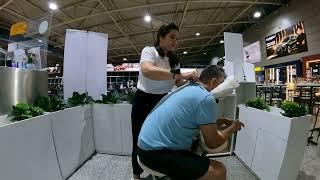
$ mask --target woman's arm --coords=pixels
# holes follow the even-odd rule
[[[175,85],[179,87],[180,87],[186,84],[187,82],[187,80],[183,79],[179,79],[175,81]]]
[[[173,78],[173,74],[168,69],[162,68],[155,66],[153,62],[151,61],[145,61],[141,63],[141,70],[144,76],[145,76],[150,79],[155,80],[172,80]],[[176,74],[174,79],[176,80],[185,79],[193,79],[197,80],[198,79],[196,71],[194,72],[190,72],[186,73]]]

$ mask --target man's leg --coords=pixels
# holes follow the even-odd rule
[[[198,179],[201,180],[226,180],[226,169],[224,165],[220,162],[212,160],[210,160],[210,165],[208,169],[208,170],[205,175]]]

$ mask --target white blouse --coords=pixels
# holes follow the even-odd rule
[[[140,68],[139,73],[137,88],[142,91],[147,93],[154,94],[164,94],[170,92],[172,88],[173,88],[175,84],[175,80],[174,79],[170,80],[152,80],[144,76]],[[145,61],[147,61],[154,62],[155,66],[163,68],[170,70],[171,68],[170,66],[168,57],[166,57],[162,58],[158,53],[155,47],[151,47],[147,46],[142,51],[141,55],[140,64]]]

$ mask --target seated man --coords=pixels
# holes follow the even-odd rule
[[[219,67],[214,65],[210,65],[203,70],[200,76],[199,83],[192,83],[180,88],[163,98],[152,111],[146,119],[141,130],[138,141],[138,154],[140,161],[148,167],[154,170],[167,175],[174,180],[201,179],[202,180],[226,180],[226,169],[222,163],[194,154],[189,150],[192,144],[193,137],[201,130],[203,137],[208,148],[215,148],[225,143],[230,136],[242,128],[243,124],[238,121],[233,121],[227,128],[222,131],[217,131],[217,124],[221,124],[216,116],[217,112],[217,107],[214,96],[209,92],[225,80],[225,75],[224,70]]]

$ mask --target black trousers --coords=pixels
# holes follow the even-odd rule
[[[138,137],[142,126],[146,118],[151,111],[155,106],[166,94],[152,94],[146,93],[140,90],[137,90],[134,97],[133,102],[131,115],[132,133],[133,140],[132,157],[132,162],[133,174],[136,175],[140,175],[143,171],[139,165],[137,161],[137,148]]]

